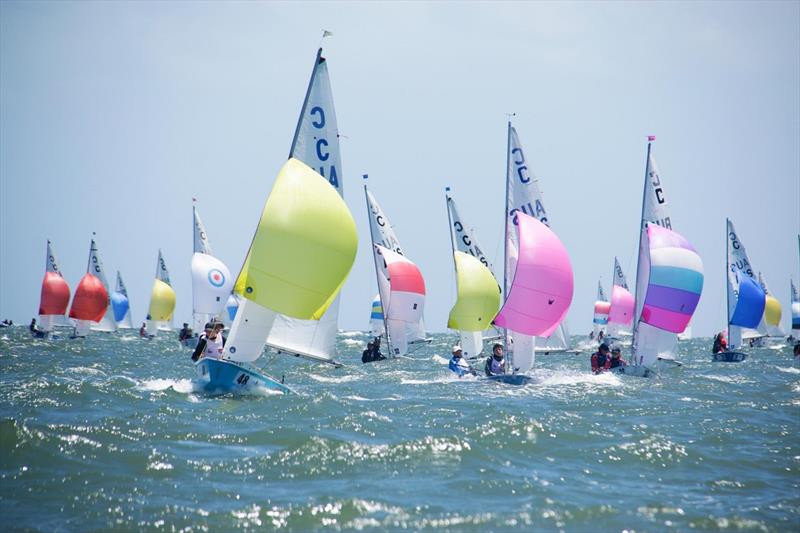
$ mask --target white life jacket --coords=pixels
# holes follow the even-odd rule
[[[223,352],[223,343],[221,334],[217,334],[216,338],[212,340],[204,335],[204,338],[206,342],[205,348],[203,354],[206,357],[216,358],[220,358]]]

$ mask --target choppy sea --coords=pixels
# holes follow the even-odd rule
[[[446,370],[453,335],[436,334],[432,343],[405,359],[362,365],[359,357],[367,336],[356,331],[339,334],[340,369],[270,354],[259,360],[272,376],[283,376],[297,394],[206,395],[196,382],[188,352],[169,334],[147,342],[130,333],[96,334],[84,340],[32,340],[24,327],[0,329],[0,519],[3,530],[76,531],[139,530],[171,531],[306,530],[643,531],[800,531],[800,368],[787,345],[753,349],[744,364],[711,363],[709,338],[681,342],[679,357],[686,364],[650,380],[589,373],[589,353],[539,355],[533,383],[524,388],[455,377]]]

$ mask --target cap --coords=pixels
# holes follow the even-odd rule
[[[609,350],[609,346],[605,343],[601,343],[599,347],[599,350],[603,350],[607,351]]]
[[[617,346],[613,346],[611,350],[612,353],[621,353],[621,349]]]
[[[462,347],[459,345],[454,345],[452,348],[452,352],[454,353],[458,351],[462,351]]]
[[[204,327],[204,329],[208,330],[209,329],[213,329],[214,327],[214,322],[207,322]]]

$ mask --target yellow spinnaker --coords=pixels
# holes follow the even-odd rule
[[[500,307],[500,293],[498,284],[491,271],[474,256],[456,250],[455,255],[458,291],[457,300],[449,315],[448,328],[464,331],[481,331],[489,328]]]
[[[176,304],[176,296],[172,287],[159,279],[155,279],[152,290],[148,318],[155,321],[171,321],[173,312]]]
[[[298,159],[290,158],[280,171],[264,208],[252,243],[234,290],[243,297],[281,314],[300,319],[319,319],[334,299],[344,282],[354,262],[358,243],[355,223],[344,201],[328,181]]]
[[[780,323],[782,313],[779,301],[774,297],[767,294],[766,300],[764,316],[766,324],[773,326],[778,326]]]

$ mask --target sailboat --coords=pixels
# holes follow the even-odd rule
[[[704,278],[702,260],[688,240],[673,230],[664,188],[651,151],[655,137],[649,135],[648,142],[640,228],[636,286],[634,297],[634,322],[631,365],[614,368],[615,372],[640,377],[651,377],[655,375],[655,363],[660,360],[676,363],[677,334],[682,332],[691,319],[701,295]]]
[[[516,130],[509,120],[508,127],[506,170],[507,198],[507,218],[512,219],[516,212],[521,212],[533,217],[550,228],[550,218],[544,207],[543,196],[538,179],[530,168],[524,153]],[[570,350],[570,338],[567,323],[563,320],[558,327],[545,337],[537,339],[536,344],[525,341],[520,343],[512,336],[517,352],[528,348],[542,352],[562,352]],[[505,257],[504,278],[508,280],[510,272],[513,268],[513,254]],[[512,240],[516,239],[515,231],[511,231],[507,233]]]
[[[111,305],[113,312],[116,325],[118,329],[133,329],[128,293],[120,272],[117,270],[116,279],[116,285],[115,290],[111,295]]]
[[[482,353],[484,341],[483,332],[492,327],[491,322],[499,310],[500,300],[500,288],[491,270],[491,265],[483,253],[472,230],[465,224],[459,215],[455,202],[449,194],[450,188],[446,187],[446,201],[450,231],[451,246],[457,283],[457,299],[448,317],[448,327],[459,332],[463,356],[468,358],[477,356]]]
[[[42,333],[36,336],[46,337],[52,332],[56,324],[62,321],[69,305],[70,295],[70,289],[59,269],[50,241],[47,240],[46,269],[41,288],[39,312],[39,329]]]
[[[596,301],[594,302],[593,325],[593,333],[592,338],[600,340],[600,333],[605,337],[607,333],[608,321],[610,308],[611,306],[607,299],[602,286],[601,281],[598,280],[597,295]]]
[[[242,387],[257,385],[282,392],[291,392],[288,386],[251,365],[262,354],[268,335],[279,316],[308,321],[320,318],[329,309],[339,292],[353,264],[357,249],[357,237],[355,223],[344,201],[327,180],[301,161],[291,157],[280,170],[263,210],[243,266],[233,290],[241,301],[221,358],[201,357],[195,365],[201,379],[207,380],[207,387],[214,390],[236,390]]]
[[[608,340],[616,344],[629,345],[631,333],[630,330],[633,320],[634,306],[634,296],[630,293],[625,275],[616,256],[614,259],[614,271],[611,301],[608,320],[609,324],[607,334]]]
[[[323,51],[320,47],[317,52],[291,146],[289,156],[306,164],[328,181],[335,191],[343,198],[343,179],[338,130],[328,69],[328,60],[322,55]],[[340,366],[336,359],[336,337],[338,329],[339,300],[337,296],[322,316],[306,319],[279,314],[272,324],[265,344],[281,354],[305,358],[314,361]]]
[[[757,328],[762,321],[766,303],[766,294],[759,284],[743,244],[736,231],[730,219],[726,219],[726,279],[727,301],[728,350],[713,355],[713,361],[736,362],[743,361],[748,355],[741,350],[743,343],[743,328]]]
[[[385,329],[385,318],[382,305],[380,298],[380,294],[376,294],[371,305],[370,322],[370,332],[373,337],[385,337],[386,334]]]
[[[402,248],[388,219],[365,183],[364,188],[367,210],[369,220],[374,263],[380,300],[384,318],[384,327],[389,354],[394,357],[404,356],[409,353],[409,345],[431,342],[426,338],[423,317],[426,289],[423,277],[417,266],[404,256]]]
[[[110,300],[108,292],[108,287],[94,238],[91,239],[90,250],[86,273],[80,281],[76,288],[69,314],[70,318],[75,319],[75,325],[71,338],[84,338],[90,330],[107,320],[110,306]],[[103,323],[103,329],[108,329],[108,325]]]
[[[146,318],[147,322],[146,330],[149,336],[153,336],[159,331],[172,331],[171,323],[176,302],[176,295],[170,283],[169,273],[161,251],[159,248],[154,282],[152,287],[150,303],[148,313]]]
[[[790,340],[800,341],[800,295],[797,288],[790,278],[791,317],[791,333]]]
[[[201,220],[193,199],[193,203],[194,249],[191,261],[193,300],[193,316],[192,327],[196,333],[203,330],[205,324],[215,318],[223,312],[233,287],[233,277],[225,264],[213,255],[207,233]],[[183,341],[184,345],[195,346],[197,342],[197,335]]]
[[[780,323],[782,316],[782,311],[780,302],[771,293],[761,272],[758,272],[758,280],[759,284],[766,294],[764,314],[762,320],[765,324],[768,337],[770,338],[783,340],[785,333],[782,329]]]

